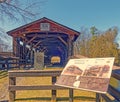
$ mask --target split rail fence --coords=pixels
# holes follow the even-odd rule
[[[61,71],[59,70],[40,70],[42,71],[38,70],[21,70],[15,71],[15,70],[13,71],[9,71],[9,102],[14,102],[14,101],[16,97],[16,91],[21,90],[51,90],[52,97],[51,98],[52,102],[56,102],[56,94],[57,90],[64,89],[70,90],[69,91],[69,102],[73,102],[74,98],[73,95],[74,97],[73,89],[69,88],[62,87],[58,86],[55,86],[54,83],[55,83],[58,76],[60,75]],[[44,77],[42,76],[47,77],[48,77],[48,76],[52,78],[52,85],[47,85],[31,86],[20,86],[16,85],[16,78],[19,77]],[[120,102],[120,91],[112,86],[110,85],[109,84],[108,94],[109,92],[110,96],[114,97],[114,100],[116,100],[116,102],[118,101],[119,102]],[[102,102],[103,99],[106,102],[113,102],[113,100],[108,96],[105,94],[96,93],[96,102]],[[112,78],[113,77],[116,79],[120,81],[120,74],[118,73],[113,72],[112,74]]]

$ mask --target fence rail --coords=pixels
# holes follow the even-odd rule
[[[13,102],[15,99],[16,95],[16,91],[19,90],[51,90],[51,94],[52,94],[51,100],[53,100],[55,102],[56,100],[56,90],[65,89],[69,90],[69,102],[73,102],[73,89],[57,86],[54,85],[54,84],[56,81],[57,76],[59,76],[61,72],[60,70],[53,70],[55,71],[49,70],[50,71],[46,70],[40,70],[42,71],[38,70],[19,70],[17,71],[9,71],[9,102]],[[47,77],[52,77],[52,85],[47,85],[31,86],[17,86],[16,83],[16,78],[19,77],[44,77],[42,76]],[[114,88],[114,87],[110,85],[108,91],[109,94],[115,98],[113,99],[117,101],[120,102],[120,94],[119,90]],[[113,102],[113,100],[109,98],[106,94],[102,94],[96,93],[96,102],[101,102],[101,100],[105,100],[107,102]],[[113,77],[118,80],[120,81],[120,74],[115,72],[116,71],[113,71],[112,76]]]
[[[120,102],[120,69],[116,69],[118,70],[113,70],[111,78],[113,78],[117,81],[113,84],[117,84],[117,86],[111,85],[111,82],[108,89],[108,93],[107,91],[108,95],[106,94],[98,94],[98,97],[97,102],[102,102],[100,101],[104,102],[101,100],[104,100],[106,102]],[[112,95],[112,99],[111,97]]]
[[[20,71],[21,70],[17,71],[9,71],[9,102],[13,102],[15,99],[17,89],[18,90],[51,90],[52,92],[52,98],[51,98],[54,102],[56,99],[56,90],[61,89],[65,89],[69,90],[69,102],[72,102],[73,96],[73,89],[63,88],[65,87],[55,86],[54,84],[56,81],[56,77],[60,75],[61,71],[38,71],[34,70],[30,71],[32,70],[22,71],[24,70]],[[16,86],[16,77],[39,77],[41,76],[48,77],[48,76],[52,77],[52,85],[47,85],[31,86]]]
[[[0,57],[0,70],[6,70],[4,69],[8,70],[14,68],[20,68],[20,66],[19,59],[16,57]]]

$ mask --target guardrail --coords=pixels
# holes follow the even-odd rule
[[[54,85],[54,84],[56,81],[57,76],[59,76],[61,72],[60,70],[53,70],[55,71],[49,70],[50,71],[44,70],[39,71],[41,70],[19,70],[17,71],[9,71],[9,102],[14,102],[16,94],[16,91],[19,90],[51,90],[52,92],[51,91],[52,96],[51,98],[52,102],[55,102],[56,100],[56,90],[61,89],[65,89],[69,90],[69,102],[73,102],[73,89],[57,86]],[[31,86],[17,86],[16,83],[16,78],[19,77],[41,77],[39,76],[44,77],[42,76],[47,77],[52,77],[52,85],[47,85]],[[101,100],[105,100],[107,102],[113,102],[113,100],[117,100],[115,101],[118,102],[116,101],[120,102],[120,93],[118,89],[113,87],[114,86],[110,85],[108,90],[109,96],[105,95],[107,94],[102,94],[96,93],[96,102],[101,102]],[[113,77],[118,80],[120,80],[120,74],[114,71],[113,70],[112,77]],[[110,99],[110,97],[111,96],[115,99]]]

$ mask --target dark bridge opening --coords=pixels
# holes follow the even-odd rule
[[[63,50],[65,49],[61,48],[61,46],[55,46],[51,47],[48,51],[45,52],[45,58],[44,62],[45,60],[45,65],[48,65],[46,64],[53,66],[64,66],[65,64],[66,59],[67,61],[67,53]]]
[[[34,45],[38,44],[37,45],[35,49],[38,52],[43,52],[44,54],[44,65],[47,66],[64,66],[67,60],[68,55],[67,50],[68,50],[68,46],[66,45],[65,44],[65,43],[61,42],[61,38],[62,40],[63,38],[64,42],[67,42],[68,36],[68,35],[56,32],[52,33],[54,32],[49,32],[46,34],[47,33],[42,34],[44,33],[30,33],[26,35],[26,38],[29,42],[31,38],[32,39],[35,34],[38,37],[34,38],[34,40],[32,42],[33,46]],[[53,56],[56,56],[60,58],[60,61],[57,62],[56,60],[55,62],[55,58],[57,60],[57,58]],[[52,56],[54,58],[54,63],[52,62],[51,61]],[[40,42],[39,44],[37,43]]]

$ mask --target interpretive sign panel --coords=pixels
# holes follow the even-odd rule
[[[92,58],[76,59],[70,59],[67,64],[63,70],[56,83],[54,84],[56,85],[66,87],[81,89],[85,90],[92,91],[100,93],[106,93],[108,88],[110,78],[111,74],[114,61],[114,57],[111,57],[107,58]]]

